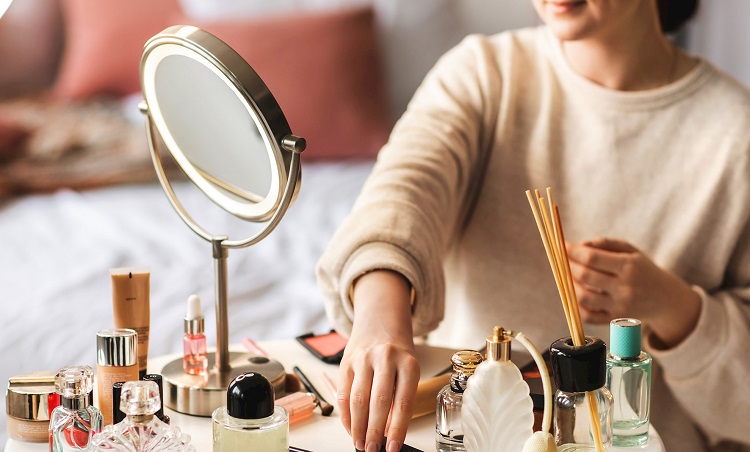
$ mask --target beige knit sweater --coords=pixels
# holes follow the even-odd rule
[[[406,275],[417,292],[413,320],[415,335],[429,334],[430,342],[455,348],[480,346],[495,324],[521,331],[542,347],[569,333],[549,266],[524,190],[551,186],[560,207],[567,240],[578,241],[602,236],[625,239],[649,255],[656,263],[680,275],[702,295],[702,311],[695,332],[673,349],[658,352],[645,341],[655,360],[651,421],[670,452],[750,450],[750,199],[750,92],[705,62],[677,82],[658,89],[638,92],[616,92],[597,85],[571,71],[554,36],[543,27],[500,34],[492,37],[472,36],[443,57],[428,75],[393,132],[348,219],[336,233],[318,265],[318,281],[327,301],[327,313],[339,331],[350,332],[353,313],[346,293],[354,278],[372,269],[388,268]],[[585,325],[586,333],[608,339],[607,326]]]

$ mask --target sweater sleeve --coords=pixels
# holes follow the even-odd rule
[[[442,57],[426,77],[410,103],[407,111],[395,126],[388,142],[380,152],[375,166],[350,214],[338,229],[318,262],[316,276],[326,302],[326,311],[335,328],[347,335],[352,331],[353,309],[347,294],[356,277],[372,270],[387,269],[401,273],[410,281],[416,295],[413,311],[414,335],[423,335],[436,327],[443,317],[444,293],[443,256],[454,234],[459,230],[480,185],[484,156],[488,151],[498,108],[492,105],[490,93],[500,92],[500,76],[493,64],[494,50],[485,37],[469,37]]]
[[[750,376],[750,361],[747,354],[750,349],[750,221],[744,213],[746,223],[725,270],[723,287],[715,290],[707,290],[697,286],[692,287],[701,297],[701,313],[694,329],[687,338],[673,348],[665,350],[659,348],[652,334],[647,334],[644,344],[663,368],[666,382],[676,398],[713,445],[726,440],[746,444],[750,444],[750,434],[745,416],[741,414],[750,412],[750,392],[744,389]],[[750,164],[741,163],[739,172],[750,171]],[[741,198],[740,202],[744,204],[750,195],[750,188]],[[748,185],[738,180],[737,188]]]

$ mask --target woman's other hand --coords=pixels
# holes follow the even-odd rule
[[[411,288],[407,280],[398,273],[383,270],[366,273],[356,281],[352,300],[355,312],[353,327],[340,367],[337,398],[343,425],[352,437],[355,449],[370,452],[379,452],[384,436],[387,436],[386,451],[391,452],[399,451],[404,442],[414,405],[414,399],[420,375],[420,368],[415,356],[411,319]]]
[[[566,244],[582,319],[590,323],[607,323],[614,318],[625,317],[636,317],[649,326],[666,348],[677,345],[692,331],[699,317],[701,306],[700,296],[680,277],[658,266],[647,256],[629,243],[618,239],[599,238],[578,244]]]

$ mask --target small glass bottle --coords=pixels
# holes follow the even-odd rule
[[[553,416],[555,439],[559,452],[586,451],[597,452],[597,442],[607,451],[611,450],[612,440],[612,422],[613,398],[606,386],[606,345],[600,338],[586,337],[584,345],[578,346],[573,345],[573,340],[569,337],[557,340],[550,347],[552,368],[557,389],[554,397]]]
[[[645,445],[648,440],[650,405],[651,377],[652,358],[649,354],[641,350],[641,322],[635,319],[621,318],[610,321],[610,352],[607,357],[607,385],[614,398],[613,423],[613,445],[627,447]]]
[[[188,299],[187,310],[187,314],[184,320],[184,329],[183,346],[184,350],[183,369],[185,373],[192,375],[205,375],[207,371],[207,363],[206,340],[204,332],[204,318],[202,314],[200,298],[196,295],[191,295]]]
[[[119,423],[107,426],[99,433],[94,436],[92,443],[95,451],[166,452],[195,452],[195,448],[190,443],[190,436],[181,432],[179,428],[171,426],[159,420],[155,414],[161,406],[160,398],[157,384],[153,381],[129,381],[124,384],[121,391],[120,408],[126,415],[125,419]]]
[[[288,452],[289,417],[286,410],[280,406],[274,406],[274,390],[268,379],[258,373],[251,372],[239,375],[230,384],[227,390],[227,405],[217,408],[213,413],[213,452],[233,452],[243,450],[255,450],[267,452]]]
[[[274,404],[286,408],[289,418],[289,424],[292,425],[299,421],[312,417],[314,409],[317,404],[317,399],[314,394],[307,392],[294,392],[276,400]]]
[[[50,448],[52,452],[69,452],[95,450],[92,446],[91,439],[95,433],[101,430],[103,422],[102,413],[90,403],[93,386],[94,375],[93,370],[90,366],[72,366],[60,369],[55,377],[55,384],[56,390],[60,396],[60,405],[53,410],[50,422]]]
[[[483,360],[482,354],[473,350],[460,350],[453,354],[451,358],[453,370],[449,383],[438,393],[436,411],[436,451],[443,452],[465,451],[463,440],[463,430],[461,424],[461,413],[463,394],[466,389],[468,380]]]

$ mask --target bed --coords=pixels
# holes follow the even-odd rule
[[[0,318],[0,381],[25,372],[56,369],[69,364],[95,364],[95,332],[113,326],[109,268],[147,265],[151,272],[151,357],[180,351],[187,296],[197,293],[203,302],[209,346],[215,344],[214,279],[210,245],[191,232],[174,213],[155,178],[147,152],[143,122],[138,111],[137,59],[144,40],[169,25],[189,22],[210,30],[236,48],[264,78],[286,113],[294,133],[305,136],[310,144],[303,159],[301,193],[276,230],[258,245],[228,253],[230,343],[239,343],[245,337],[261,340],[288,338],[307,332],[322,332],[330,329],[314,276],[314,265],[334,231],[350,209],[395,119],[401,114],[418,83],[437,58],[470,30],[478,9],[493,2],[442,0],[366,0],[210,1],[206,0],[103,2],[84,0],[27,0],[15,2],[0,23],[0,197],[0,298],[6,311]],[[214,208],[187,182],[178,182],[176,187],[184,202]],[[253,225],[216,216],[216,223],[232,235],[252,230]],[[516,25],[528,24],[530,6],[516,11]],[[5,417],[0,417],[0,445],[5,443]],[[302,71],[289,71],[289,62],[301,64]]]

